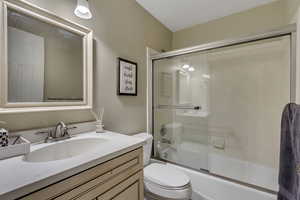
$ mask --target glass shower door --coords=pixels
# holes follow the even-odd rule
[[[280,127],[281,113],[285,104],[290,103],[290,62],[291,58],[290,49],[290,36],[279,37],[252,42],[183,55],[174,57],[155,60],[153,64],[153,125],[155,154],[157,158],[198,170],[205,170],[212,174],[275,191],[278,189],[277,182],[279,161]]]
[[[154,120],[155,153],[157,157],[179,164],[200,170],[208,170],[208,161],[209,141],[208,124],[207,119],[209,111],[209,67],[207,61],[207,55],[202,53],[196,55],[187,55],[170,59],[166,59],[155,61],[154,70]]]

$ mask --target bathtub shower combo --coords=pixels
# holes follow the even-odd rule
[[[149,92],[149,121],[149,129],[154,137],[154,158],[158,161],[163,161],[184,171],[190,176],[194,193],[193,200],[238,200],[242,197],[246,200],[276,200],[280,145],[280,127],[281,113],[286,103],[295,101],[295,37],[296,27],[292,25],[281,29],[248,37],[212,43],[165,53],[152,55],[150,64],[151,84]]]

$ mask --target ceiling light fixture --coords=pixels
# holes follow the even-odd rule
[[[77,6],[75,10],[74,9],[74,14],[79,17],[85,19],[90,19],[92,18],[92,14],[89,8],[89,5],[88,0],[78,0],[77,2]]]

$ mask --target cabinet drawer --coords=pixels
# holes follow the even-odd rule
[[[82,194],[99,187],[105,188],[106,183],[114,180],[116,183],[122,181],[143,168],[143,153],[142,148],[140,148],[125,154],[87,170],[80,173],[57,183],[40,190],[24,197],[20,200],[48,200],[52,199],[61,200],[73,199],[82,196]],[[97,196],[93,198],[90,199],[95,199]]]
[[[57,200],[65,200],[69,199],[84,200],[90,200],[95,198],[115,185],[121,182],[131,176],[135,173],[141,169],[137,167],[137,159],[134,159],[121,166],[118,167],[104,175],[99,177],[68,192],[54,199]]]

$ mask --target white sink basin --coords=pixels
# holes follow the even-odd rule
[[[66,159],[80,155],[86,153],[92,152],[96,152],[100,145],[109,141],[108,139],[100,138],[83,138],[79,139],[73,139],[59,142],[48,145],[32,151],[28,155],[24,156],[24,160],[28,162],[44,162],[60,160]]]

